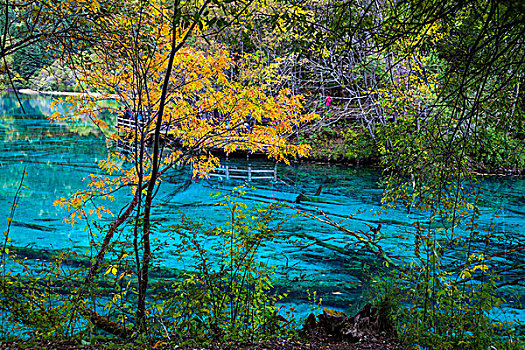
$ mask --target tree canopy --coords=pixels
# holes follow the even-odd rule
[[[71,69],[82,93],[66,98],[70,110],[50,116],[53,121],[90,120],[110,142],[131,144],[131,152],[112,152],[99,163],[100,172],[89,175],[89,185],[67,198],[56,199],[55,205],[71,211],[67,220],[73,225],[93,214],[115,215],[108,227],[99,227],[100,239],[91,243],[98,248],[86,268],[69,275],[75,286],[70,306],[59,306],[68,320],[61,319],[60,327],[67,335],[82,320],[121,337],[131,337],[134,331],[144,335],[152,326],[149,316],[158,306],[147,304],[151,291],[152,237],[157,229],[150,216],[165,173],[179,165],[192,165],[194,177],[204,177],[221,162],[213,151],[263,153],[274,160],[286,162],[308,156],[315,145],[323,144],[336,153],[335,138],[343,139],[339,152],[349,158],[374,157],[383,170],[383,205],[429,212],[429,225],[415,223],[414,244],[415,267],[395,263],[381,244],[380,227],[359,233],[323,213],[302,212],[306,217],[326,223],[394,268],[412,285],[417,307],[411,311],[422,318],[420,330],[432,332],[446,328],[435,305],[441,303],[451,308],[454,297],[481,300],[479,310],[462,303],[454,313],[466,338],[472,325],[466,316],[486,317],[493,305],[487,301],[495,295],[496,283],[477,285],[473,276],[489,269],[489,258],[501,255],[475,245],[478,194],[473,185],[475,171],[517,172],[524,168],[524,70],[525,6],[521,2],[480,0],[454,1],[377,1],[307,0],[303,1],[203,0],[188,2],[178,0],[44,1],[6,1],[0,19],[0,55],[3,77],[15,88],[14,80],[28,81],[43,67],[58,63]],[[209,286],[211,295],[230,288],[264,309],[255,323],[263,329],[277,318],[264,293],[271,288],[270,273],[252,260],[262,241],[281,238],[270,224],[277,217],[274,205],[245,215],[240,204],[228,201],[230,219],[225,228],[207,228],[185,217],[182,224],[170,227],[203,262],[197,268],[205,278],[192,275],[173,288],[182,293],[200,286]],[[250,316],[224,299],[208,308],[209,294],[189,305],[200,305],[202,314],[188,321],[174,310],[185,302],[180,296],[169,298],[169,319],[185,319],[179,326],[194,330],[196,321],[215,328],[222,314]],[[222,251],[224,266],[229,259],[231,270],[213,274],[205,251],[199,243],[206,236],[224,236],[231,249]],[[114,292],[110,301],[92,296],[108,275],[115,275],[112,288],[134,285],[134,296],[128,298]],[[132,199],[116,214],[93,199],[111,199],[116,191],[131,191]],[[116,130],[101,112],[131,120],[127,127]],[[22,283],[10,280],[2,285],[10,303]],[[116,320],[96,307],[103,304],[110,309],[117,304],[121,312]],[[21,306],[13,302],[11,317],[17,322],[29,322],[14,309]],[[119,108],[101,107],[100,100],[116,99]],[[456,266],[445,264],[445,258],[457,254],[462,245]],[[455,234],[460,224],[473,234],[467,238]],[[130,230],[126,240],[117,240],[115,236],[125,228]],[[114,246],[126,245],[126,254],[115,253]],[[132,266],[117,277],[117,266]],[[26,293],[24,297],[38,305],[38,300]],[[254,294],[240,293],[246,285]],[[434,337],[426,345],[436,346]],[[512,282],[519,286],[523,277]]]

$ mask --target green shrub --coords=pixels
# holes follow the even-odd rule
[[[259,250],[269,242],[279,237],[280,226],[284,220],[277,204],[247,209],[245,204],[228,200],[227,206],[229,220],[221,226],[190,220],[182,214],[181,224],[171,226],[169,230],[175,238],[180,238],[177,253],[185,257],[189,251],[197,264],[190,266],[195,271],[186,273],[182,279],[173,283],[168,298],[163,298],[160,317],[181,340],[189,339],[193,341],[216,342],[235,340],[254,340],[278,335],[289,332],[292,325],[279,316],[279,307],[275,304],[284,297],[270,294],[273,287],[274,268],[259,260]]]
[[[355,125],[335,125],[322,128],[316,132],[308,135],[304,141],[312,146],[311,157],[339,161],[360,161],[369,159],[374,156],[374,143],[368,131],[363,127]]]
[[[517,338],[509,324],[495,320],[491,316],[492,310],[501,308],[505,300],[496,293],[497,277],[488,272],[488,266],[473,256],[471,263],[464,266],[457,279],[454,273],[445,271],[436,263],[432,263],[427,266],[407,266],[408,270],[402,273],[396,272],[372,279],[376,305],[394,324],[396,335],[406,344],[418,349],[462,349],[466,350],[497,349],[525,349],[525,342]],[[432,243],[426,242],[431,251],[438,251],[432,248]],[[471,278],[475,273],[477,278]]]

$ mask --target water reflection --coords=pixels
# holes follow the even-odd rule
[[[52,113],[49,97],[39,96],[24,97],[22,101],[26,114],[22,112],[19,102],[12,97],[0,97],[2,148],[0,159],[0,219],[5,223],[23,171],[28,173],[24,182],[27,187],[21,191],[11,233],[14,246],[28,246],[40,249],[74,248],[80,252],[85,251],[91,238],[82,224],[71,227],[61,221],[65,213],[51,205],[57,198],[68,195],[86,186],[85,179],[87,175],[98,171],[97,162],[107,156],[107,147],[104,137],[86,124],[71,125],[50,123],[45,116]],[[277,165],[277,180],[261,180],[249,184],[257,188],[249,190],[243,200],[250,205],[279,201],[300,209],[316,212],[316,207],[335,219],[357,214],[346,223],[355,231],[368,229],[367,224],[375,225],[382,224],[383,235],[397,236],[416,221],[425,222],[428,218],[422,213],[395,210],[379,215],[382,190],[379,186],[379,173],[373,169],[352,168],[325,164],[301,163],[290,167]],[[284,225],[284,232],[297,239],[295,245],[277,242],[262,249],[260,259],[280,268],[280,287],[292,290],[292,299],[306,302],[305,287],[314,285],[321,293],[327,305],[344,308],[357,301],[362,291],[363,267],[378,264],[375,256],[362,250],[347,248],[348,238],[335,232],[332,228],[309,219],[298,217]],[[210,197],[210,193],[230,193],[233,188],[242,185],[242,181],[228,181],[216,178],[192,182],[189,168],[171,171],[161,186],[152,220],[164,225],[176,222],[181,211],[194,220],[204,219],[216,224],[224,221],[224,210],[214,205],[223,197]],[[492,220],[496,225],[496,233],[503,238],[493,248],[507,249],[520,244],[525,227],[525,180],[521,178],[508,178],[492,177],[481,183],[485,193],[481,206],[481,225],[488,225]],[[385,249],[395,257],[413,254],[413,236],[406,235],[386,242]],[[176,241],[165,237],[161,240],[166,243],[159,255],[164,266],[175,270],[183,268],[174,253]],[[305,239],[305,235],[315,237],[347,251],[346,256]],[[129,191],[124,191],[110,207],[116,212],[129,200]],[[300,193],[319,199],[315,201],[296,201]],[[253,168],[269,166],[267,162],[252,160],[250,164]],[[513,256],[517,263],[524,263],[524,251]],[[245,162],[230,161],[231,166],[246,166]]]

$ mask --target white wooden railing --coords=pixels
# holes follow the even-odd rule
[[[138,125],[139,128],[142,128],[144,125],[144,120],[139,120],[131,119],[128,117],[123,116],[118,114],[117,119],[117,129],[123,128],[127,128],[131,129],[136,127]]]
[[[209,173],[208,176],[226,180],[235,179],[241,179],[250,182],[254,180],[258,180],[265,179],[277,181],[277,165],[270,169],[255,168],[249,165],[245,168],[241,168],[233,167],[226,165],[215,169],[214,171]]]

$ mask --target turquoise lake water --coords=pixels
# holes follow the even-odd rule
[[[13,246],[52,250],[68,248],[83,252],[87,249],[90,238],[83,225],[72,226],[62,222],[66,212],[52,206],[55,200],[86,187],[87,175],[100,172],[97,163],[106,157],[109,146],[101,135],[88,126],[78,122],[75,127],[50,123],[47,118],[53,111],[50,106],[51,98],[42,96],[21,96],[24,111],[11,94],[0,98],[0,125],[2,141],[0,160],[0,220],[5,224],[23,172],[27,172],[19,199],[10,234]],[[388,240],[384,247],[394,255],[408,256],[414,238],[403,233],[414,221],[426,222],[426,214],[391,209],[387,214],[377,214],[381,208],[380,174],[377,170],[323,164],[301,163],[290,166],[277,165],[277,181],[261,180],[250,183],[257,189],[250,189],[243,200],[249,204],[266,203],[280,201],[301,209],[314,210],[305,203],[299,204],[293,203],[299,194],[313,195],[322,184],[321,202],[313,204],[338,221],[347,216],[359,213],[345,222],[350,229],[368,231],[367,223],[376,226],[381,222],[383,235],[402,237]],[[345,310],[362,303],[363,279],[360,269],[363,264],[376,265],[378,260],[371,254],[358,250],[344,256],[310,241],[298,240],[297,244],[275,243],[262,248],[260,259],[278,267],[280,284],[292,290],[288,302],[295,305],[300,314],[305,314],[310,307],[305,289],[318,290],[325,306]],[[223,197],[211,197],[210,193],[220,192],[227,195],[235,187],[243,185],[243,181],[220,181],[214,178],[192,182],[189,168],[172,171],[165,179],[157,196],[153,219],[165,226],[177,222],[180,211],[192,219],[206,219],[213,223],[224,222],[225,211],[216,205]],[[485,195],[481,204],[481,225],[488,225],[491,220],[496,224],[495,233],[500,239],[495,251],[515,248],[523,244],[525,228],[525,179],[517,177],[489,177],[480,183]],[[322,223],[298,216],[284,225],[284,232],[292,236],[307,234],[339,247],[347,247],[348,239]],[[165,268],[184,269],[174,253],[174,246],[168,242],[158,254]],[[274,163],[257,160],[229,160],[228,165],[232,167],[272,168]],[[514,314],[497,314],[499,318],[525,321],[525,312],[518,302],[506,307]],[[503,258],[501,264],[525,264],[525,250]],[[125,192],[109,205],[116,213],[129,199],[129,193]],[[516,294],[524,303],[523,288],[507,291]],[[503,277],[503,281],[517,278],[514,272]]]

